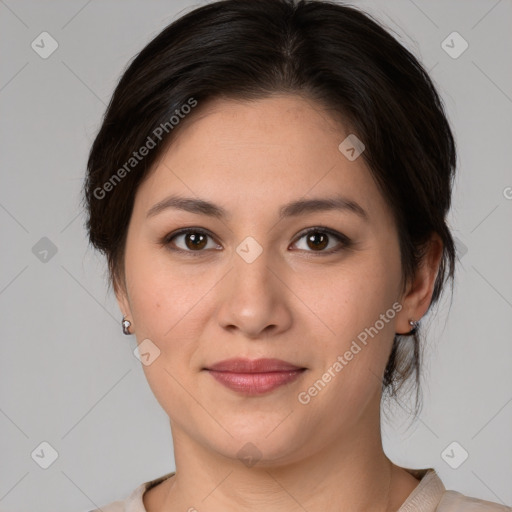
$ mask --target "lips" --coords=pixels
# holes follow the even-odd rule
[[[300,367],[279,359],[262,359],[252,360],[241,358],[232,358],[234,359],[224,360],[207,367],[208,370],[216,371],[240,373],[255,373],[282,372],[302,369]]]
[[[278,359],[264,359],[252,360],[240,358],[235,358],[216,363],[210,366],[206,369],[215,380],[231,390],[247,395],[255,395],[269,392],[285,384],[290,383],[297,379],[306,369]]]

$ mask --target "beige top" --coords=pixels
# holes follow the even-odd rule
[[[403,468],[421,481],[407,498],[397,512],[512,512],[512,508],[492,502],[469,497],[453,490],[446,490],[435,470],[431,468],[419,470]],[[175,474],[175,471],[155,479],[144,483],[137,487],[125,500],[113,502],[91,512],[147,512],[144,506],[142,498],[145,491],[156,485]]]

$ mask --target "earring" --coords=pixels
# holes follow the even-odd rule
[[[125,316],[124,315],[121,323],[122,323],[123,334],[128,335],[130,335],[131,334],[129,330],[130,326],[131,326],[131,322],[125,318]]]
[[[412,328],[406,335],[412,335],[416,334],[417,331],[419,326],[419,321],[417,321],[409,320],[409,324],[410,324]]]

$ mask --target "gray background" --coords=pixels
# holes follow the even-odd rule
[[[135,339],[121,334],[119,310],[113,296],[107,293],[104,261],[87,246],[79,200],[87,153],[115,84],[128,61],[167,24],[195,5],[188,1],[28,1],[0,0],[0,98],[1,162],[0,223],[2,235],[0,282],[1,347],[0,360],[0,511],[84,511],[127,495],[137,485],[174,469],[169,423],[146,383],[139,361],[134,357]],[[396,0],[353,2],[382,20],[426,66],[442,94],[459,146],[459,171],[450,221],[460,249],[456,288],[450,312],[448,294],[430,325],[423,384],[425,403],[420,419],[407,429],[408,415],[400,411],[383,427],[385,448],[392,461],[407,467],[435,467],[447,487],[467,494],[512,505],[512,266],[511,216],[512,212],[512,73],[510,64],[512,1],[440,1]],[[469,453],[468,459],[455,470],[446,463],[441,454],[455,440]],[[455,60],[440,45],[455,30],[469,43],[469,48]],[[42,469],[30,456],[46,440],[59,455],[49,469]],[[45,30],[58,42],[58,49],[45,60],[30,45]],[[47,236],[58,252],[43,255]],[[457,447],[451,458],[461,457]]]

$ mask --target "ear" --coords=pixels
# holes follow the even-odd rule
[[[119,276],[115,276],[113,280],[113,287],[116,298],[120,309],[123,315],[133,323],[133,319],[128,295],[125,280]]]
[[[396,332],[401,334],[408,333],[412,328],[408,321],[419,321],[426,313],[430,305],[435,283],[439,268],[443,252],[443,244],[438,234],[433,232],[430,239],[427,243],[424,256],[417,270],[413,280],[402,297],[401,303],[403,307],[397,318],[396,327]]]

